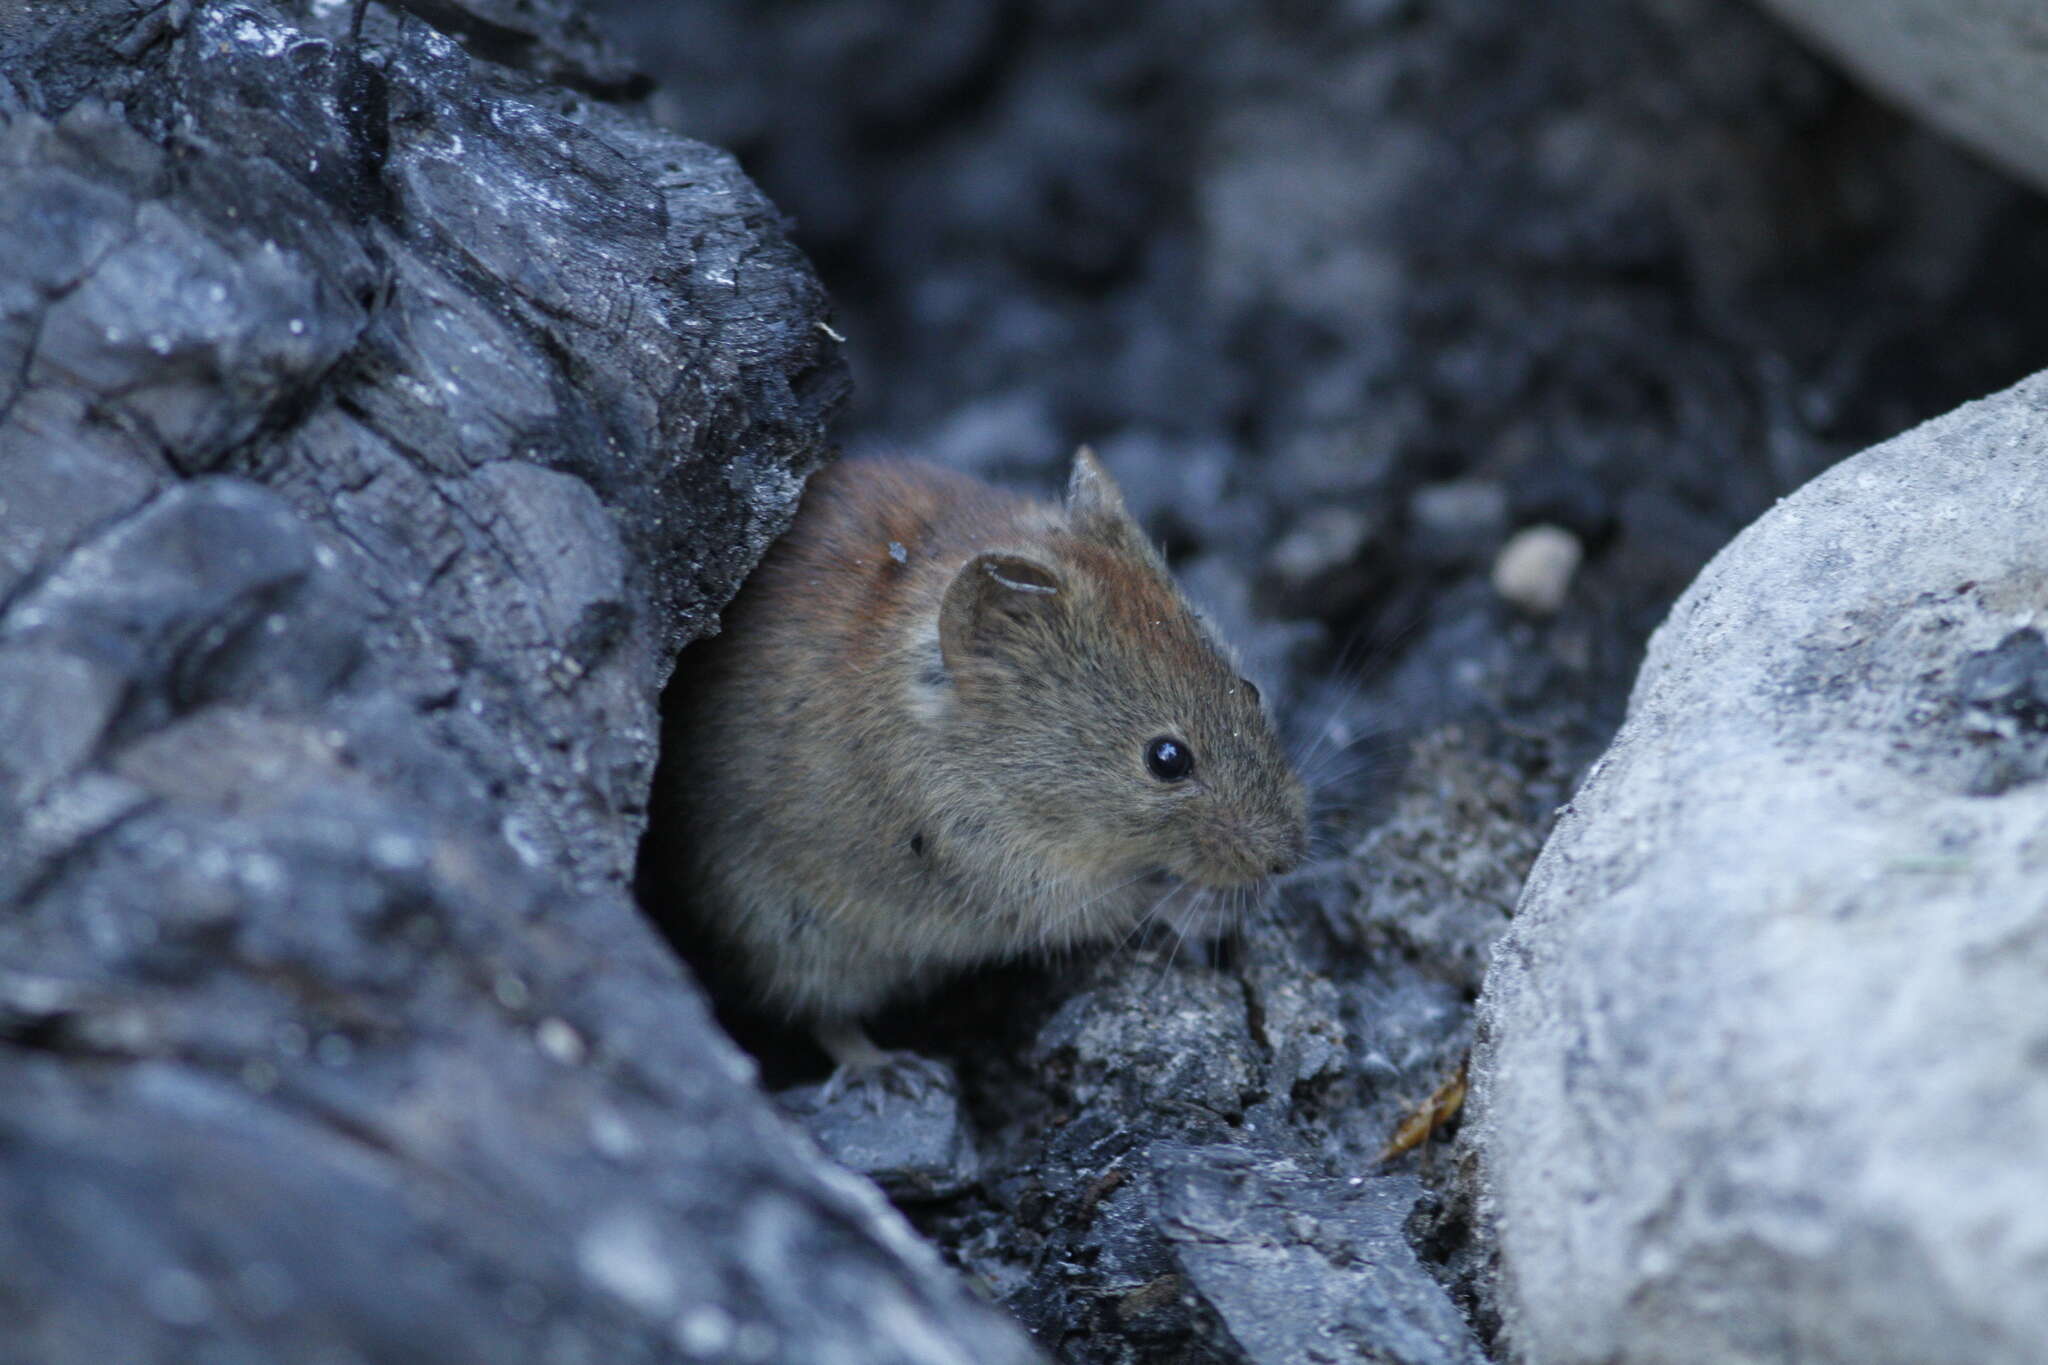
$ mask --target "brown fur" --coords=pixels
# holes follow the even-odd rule
[[[672,791],[684,822],[683,896],[767,1004],[814,1023],[857,1019],[899,992],[979,961],[1125,936],[1163,894],[1154,872],[1210,889],[1249,886],[1300,861],[1305,844],[1305,796],[1254,693],[1188,607],[1096,461],[1082,452],[1064,506],[1039,505],[958,474],[907,462],[846,462],[813,476],[797,518],[728,611],[723,635],[690,651],[678,731],[682,757]],[[1184,740],[1196,757],[1191,778],[1163,784],[1146,770],[1145,745],[1163,734]]]

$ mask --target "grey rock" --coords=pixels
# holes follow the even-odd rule
[[[1437,1283],[1425,1274],[1403,1228],[1421,1190],[1413,1176],[1316,1180],[1284,1160],[1259,1159],[1236,1148],[1190,1149],[1161,1144],[1148,1155],[1161,1189],[1158,1217],[1190,1289],[1211,1308],[1239,1358],[1265,1365],[1348,1360],[1404,1365],[1475,1365],[1484,1359],[1462,1316]]]
[[[1715,558],[1654,638],[1623,729],[1573,800],[1536,866],[1486,985],[1470,1141],[1500,1256],[1503,1318],[1514,1358],[1530,1360],[2024,1361],[2039,1358],[2048,1311],[2048,1058],[2041,1017],[2048,924],[2041,831],[2048,826],[2048,737],[2038,723],[2048,559],[2048,374],[1866,450],[1780,503]]]
[[[1972,728],[1983,734],[2011,741],[2020,739],[2023,733],[2038,733],[2048,728],[2048,642],[2038,630],[2030,626],[2014,630],[1995,647],[1970,656],[1957,674],[1958,695],[1971,713]]]
[[[824,1161],[769,1101],[630,892],[659,734],[658,697],[679,645],[703,633],[789,515],[847,385],[816,282],[766,202],[723,152],[657,131],[612,97],[636,86],[565,4],[374,6],[360,52],[341,35],[347,7],[68,0],[0,13],[0,1094],[0,1361],[1032,1360],[1024,1334],[967,1293],[871,1187]]]
[[[1507,931],[1516,898],[1539,846],[1538,832],[1529,826],[1524,785],[1512,768],[1471,753],[1468,737],[1453,729],[1429,735],[1414,746],[1391,812],[1352,848],[1346,869],[1353,895],[1325,912],[1333,936],[1350,943],[1392,946],[1425,972],[1476,995],[1498,938]]]
[[[1463,1051],[1462,1010],[1396,969],[1372,981],[1331,979],[1314,968],[1314,949],[1274,927],[1249,933],[1230,972],[1185,961],[1184,947],[1101,964],[1039,1029],[1026,1054],[1043,1097],[1031,1109],[1056,1115],[1045,1127],[1002,1135],[1005,1146],[987,1154],[982,1181],[997,1203],[1040,1230],[1021,1266],[1018,1245],[976,1248],[972,1264],[1042,1336],[1063,1332],[1062,1350],[1075,1360],[1478,1360],[1482,1353],[1460,1310],[1407,1239],[1406,1222],[1420,1191],[1411,1176],[1383,1176],[1374,1159],[1404,1105],[1398,1094]]]
[[[2038,115],[2048,93],[2048,15],[2028,0],[1973,0],[1969,5],[1930,0],[1765,0],[1765,4],[1888,97],[2012,172],[2048,190],[2048,136]]]
[[[1299,591],[1321,576],[1340,569],[1349,563],[1367,543],[1374,529],[1363,513],[1354,508],[1331,507],[1313,510],[1274,544],[1268,559],[1269,570],[1286,589]]]
[[[980,1169],[971,1129],[960,1101],[957,1078],[941,1065],[920,1059],[921,1064],[907,1078],[910,1084],[892,1083],[888,1076],[847,1083],[843,1080],[790,1088],[777,1095],[782,1107],[796,1117],[831,1159],[872,1179],[893,1198],[906,1201],[944,1199],[971,1187]]]
[[[1275,542],[1265,556],[1262,589],[1275,614],[1298,619],[1314,617],[1327,611],[1333,601],[1357,602],[1370,596],[1374,581],[1374,553],[1383,528],[1361,507],[1340,504],[1309,509]]]

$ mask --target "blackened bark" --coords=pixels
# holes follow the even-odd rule
[[[68,0],[0,17],[0,1358],[55,1363],[153,1359],[435,1361],[742,1359],[1021,1360],[1024,1336],[963,1292],[868,1189],[830,1170],[774,1115],[627,890],[658,738],[655,704],[677,647],[702,632],[789,514],[845,388],[820,289],[766,202],[722,152],[661,133],[601,97],[633,87],[562,5],[462,6],[473,27],[374,8],[360,51],[345,42],[346,7]]]

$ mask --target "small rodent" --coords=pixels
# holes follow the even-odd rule
[[[673,721],[679,761],[667,795],[679,819],[681,888],[704,929],[765,1005],[814,1028],[841,1063],[878,1058],[858,1022],[894,996],[978,962],[1126,936],[1180,883],[1220,891],[1251,886],[1297,866],[1306,850],[1306,796],[1253,687],[1184,600],[1100,463],[1085,449],[1076,455],[1064,504],[1043,504],[936,467],[902,461],[842,461],[811,477],[796,518],[727,610],[722,634],[692,648]],[[1220,921],[1221,906],[1176,909]]]

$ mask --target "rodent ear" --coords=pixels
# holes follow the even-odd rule
[[[1066,498],[1066,507],[1070,518],[1076,525],[1120,532],[1135,529],[1119,488],[1090,448],[1084,444],[1075,452]]]
[[[1056,600],[1062,585],[1056,571],[1035,560],[1015,554],[987,553],[975,557],[960,569],[947,589],[941,604],[939,623],[941,654],[950,671],[972,655],[983,653],[1008,630],[1041,614]]]

